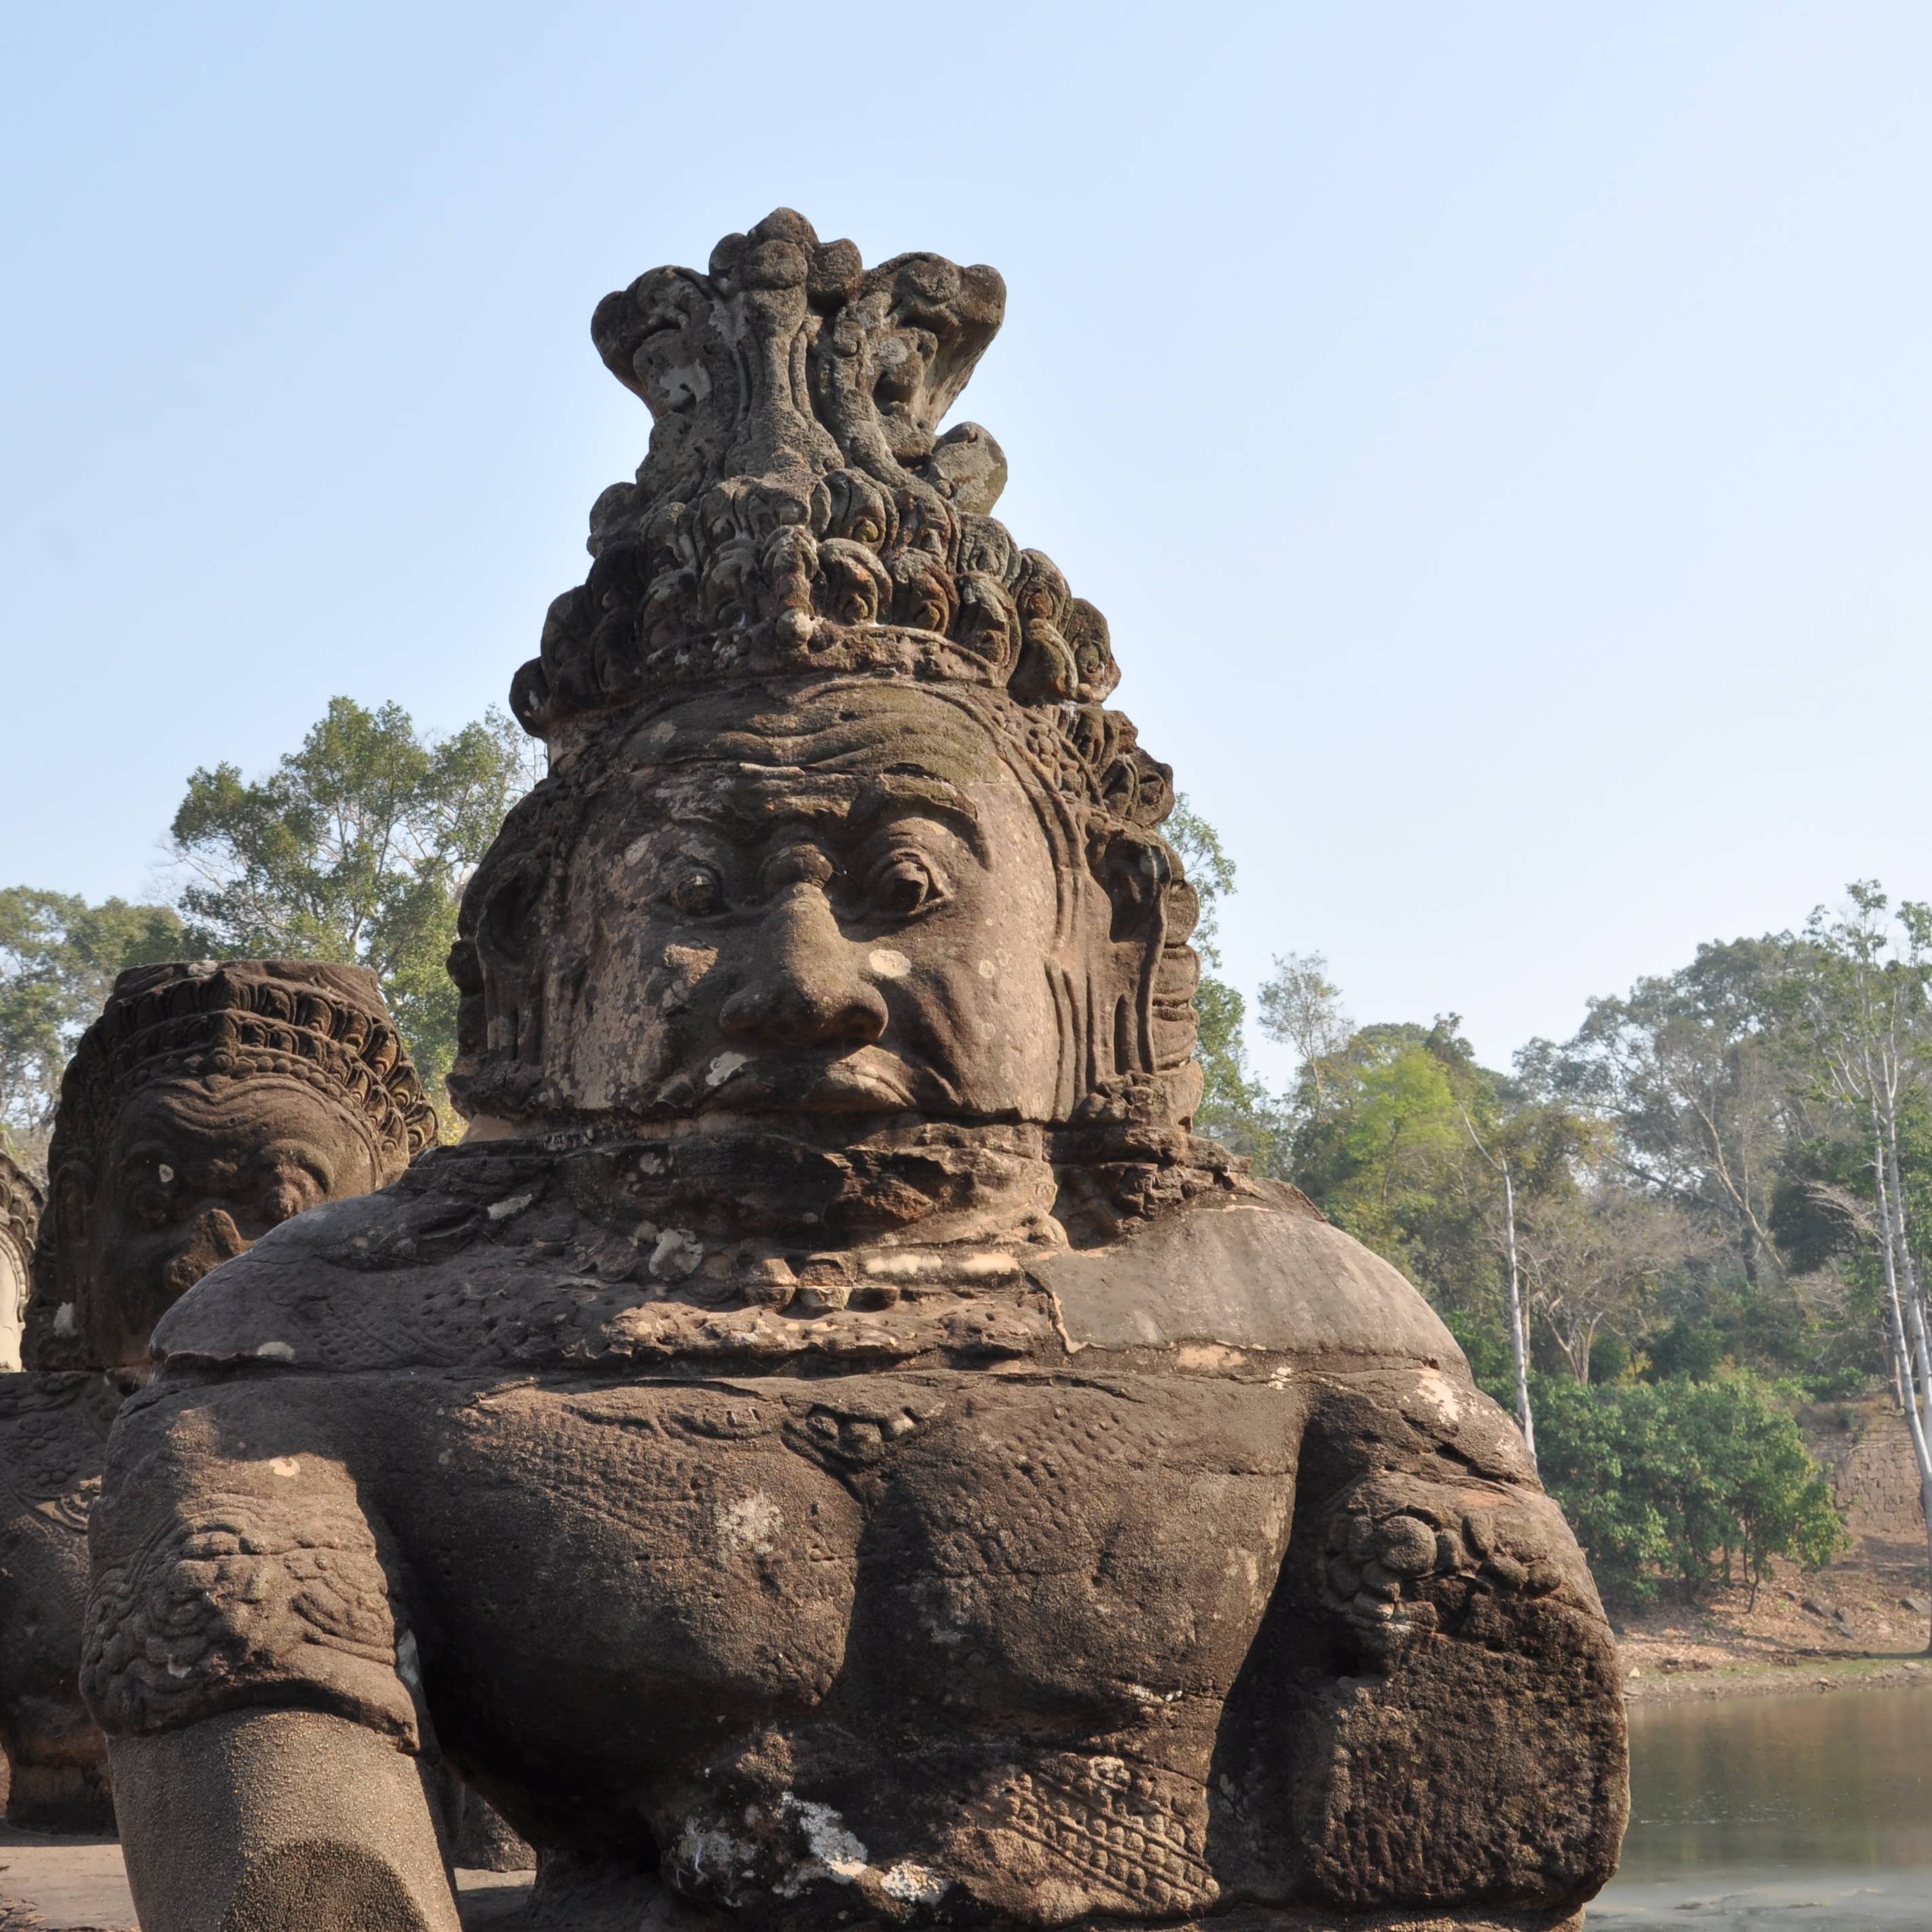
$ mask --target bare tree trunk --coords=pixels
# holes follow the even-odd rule
[[[1540,1473],[1535,1448],[1534,1420],[1528,1383],[1528,1334],[1522,1295],[1512,1176],[1508,1161],[1492,1155],[1478,1137],[1468,1112],[1458,1105],[1469,1138],[1480,1156],[1502,1179],[1504,1197],[1507,1274],[1507,1306],[1514,1372],[1516,1417],[1532,1469]]]
[[[1932,1422],[1932,1340],[1928,1339],[1923,1294],[1912,1255],[1906,1222],[1906,1196],[1898,1157],[1895,1113],[1888,1106],[1886,1114],[1886,1142],[1885,1151],[1902,1280],[1902,1289],[1917,1372],[1918,1406],[1922,1421]]]
[[[1538,1468],[1528,1379],[1528,1346],[1521,1292],[1512,1177],[1507,1162],[1502,1163],[1504,1193],[1508,1270],[1507,1282],[1508,1316],[1512,1352],[1517,1419],[1532,1469]]]
[[[1878,1196],[1887,1298],[1886,1312],[1895,1373],[1921,1484],[1922,1509],[1928,1538],[1928,1562],[1932,1562],[1932,1446],[1922,1403],[1918,1371],[1907,1330],[1898,1261],[1902,1216],[1894,1222],[1895,1192],[1887,1184],[1890,1169],[1883,1134],[1875,1132],[1874,1176]],[[1929,1629],[1927,1652],[1932,1655],[1932,1629]]]

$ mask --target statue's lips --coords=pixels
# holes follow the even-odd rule
[[[705,1076],[707,1103],[738,1113],[897,1111],[914,1108],[917,1103],[906,1072],[896,1057],[871,1048],[836,1054],[823,1052],[777,1052],[746,1056],[728,1052],[714,1058]]]

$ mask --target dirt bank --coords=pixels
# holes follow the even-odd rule
[[[1852,1658],[1784,1664],[1747,1664],[1713,1666],[1645,1676],[1640,1665],[1625,1681],[1627,1701],[1635,1706],[1698,1700],[1846,1690],[1932,1688],[1932,1660]]]

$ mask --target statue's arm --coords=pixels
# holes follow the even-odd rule
[[[1250,1800],[1230,1822],[1230,1844],[1246,1845],[1250,1882],[1265,1894],[1358,1910],[1434,1900],[1448,1910],[1524,1909],[1563,1924],[1613,1871],[1627,1810],[1624,1724],[1613,1642],[1585,1564],[1558,1509],[1540,1490],[1508,1419],[1457,1374],[1394,1369],[1328,1378],[1311,1408],[1289,1550],[1223,1738],[1223,1768]]]
[[[361,1724],[320,1712],[250,1708],[208,1718],[176,1730],[110,1739],[117,1810],[131,1890],[143,1932],[255,1932],[255,1928],[332,1932],[350,1925],[375,1932],[458,1932],[459,1924],[432,1818],[420,1760]]]
[[[456,1932],[458,1923],[424,1780],[413,1654],[382,1548],[344,1462],[326,1452],[326,1432],[302,1398],[279,1378],[154,1393],[130,1404],[116,1426],[91,1533],[94,1572],[81,1672],[83,1694],[106,1735],[130,1881],[145,1932],[326,1932],[350,1924],[384,1932]]]

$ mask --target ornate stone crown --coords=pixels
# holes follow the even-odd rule
[[[583,934],[565,932],[564,882],[590,815],[623,810],[607,760],[650,751],[639,725],[674,707],[710,699],[698,728],[724,740],[737,712],[754,723],[793,691],[860,678],[926,692],[976,716],[1034,802],[1054,860],[1066,939],[1047,970],[1060,1016],[1063,1082],[1051,1117],[1056,1161],[1115,1162],[1166,1177],[1227,1164],[1186,1132],[1202,1086],[1195,1048],[1197,898],[1158,829],[1174,802],[1171,771],[1140,749],[1132,722],[1102,703],[1118,681],[1106,622],[1040,551],[1022,549],[989,513],[1006,479],[1006,460],[990,434],[970,423],[938,432],[1003,317],[1004,285],[994,270],[910,253],[868,271],[849,241],[821,244],[803,217],[782,208],[713,250],[708,272],[658,268],[598,304],[591,332],[604,363],[652,411],[651,442],[634,481],[607,488],[592,508],[588,580],[550,605],[539,652],[512,681],[512,710],[551,749],[551,776],[515,808],[468,886],[449,969],[463,996],[451,1093],[466,1115],[574,1122],[566,1076],[552,1072],[550,1031],[583,982]],[[908,755],[918,754],[926,725],[908,716]],[[1115,1192],[1156,1192],[1138,1178]],[[621,1124],[626,1102],[598,1106]]]
[[[562,753],[596,713],[702,685],[824,674],[862,674],[976,686],[1018,701],[1031,755],[1061,788],[1130,826],[1154,826],[1172,806],[1172,772],[1139,749],[1131,722],[1101,705],[1118,680],[1105,620],[1040,551],[1022,549],[989,512],[1006,479],[1006,460],[991,435],[973,424],[934,434],[1000,324],[1005,290],[996,271],[911,253],[867,272],[850,242],[821,243],[802,215],[782,209],[714,250],[707,274],[661,267],[604,299],[593,315],[592,337],[607,366],[651,409],[654,430],[636,481],[604,490],[592,510],[589,579],[550,606],[540,652],[514,680],[511,703],[524,726]]]

